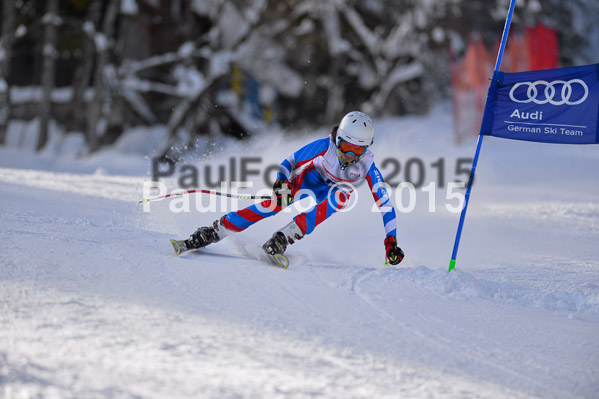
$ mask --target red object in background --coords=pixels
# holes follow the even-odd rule
[[[528,35],[514,35],[509,39],[502,66],[500,71],[507,72],[522,72],[531,70],[531,60],[530,47]],[[499,47],[499,42],[497,45],[497,50]]]
[[[454,120],[453,127],[455,142],[460,143],[469,137],[476,137],[480,129],[489,83],[493,68],[493,61],[480,38],[470,39],[466,53],[462,61],[452,63],[453,111]]]
[[[526,35],[528,40],[530,59],[530,70],[536,70],[557,68],[559,63],[559,52],[557,34],[555,30],[540,23],[533,28],[531,27],[526,28]]]
[[[460,61],[452,61],[451,66],[453,96],[453,131],[455,142],[459,144],[468,138],[478,136],[485,106],[487,93],[493,71],[494,60],[485,47],[481,39],[470,37],[464,58]],[[505,56],[501,68],[502,72],[520,72],[534,70],[558,68],[559,64],[559,51],[556,31],[540,23],[533,27],[526,28],[524,34],[512,34],[508,40]],[[496,54],[500,43],[496,44]]]
[[[512,34],[508,40],[504,60],[502,64],[501,71],[510,73],[557,68],[559,65],[559,52],[557,34],[554,29],[548,27],[541,23],[533,27],[527,27],[524,34]],[[499,41],[496,46],[496,52],[499,47]]]

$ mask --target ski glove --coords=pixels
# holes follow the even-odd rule
[[[273,191],[276,197],[277,203],[279,206],[284,207],[288,206],[293,200],[294,198],[291,192],[291,189],[289,185],[289,181],[286,179],[278,179],[274,184]]]
[[[391,235],[386,237],[384,241],[387,261],[392,265],[397,265],[402,261],[404,257],[404,253],[401,248],[397,247],[397,241],[396,236]]]

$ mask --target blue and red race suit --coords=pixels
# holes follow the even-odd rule
[[[374,199],[382,215],[386,236],[396,236],[396,215],[384,183],[381,173],[375,165],[373,153],[368,149],[364,155],[355,162],[350,164],[343,164],[337,155],[332,136],[315,141],[303,147],[285,159],[281,164],[277,179],[287,179],[295,201],[311,196],[315,199],[317,204],[306,212],[297,215],[294,219],[304,235],[309,234],[321,223],[347,205],[354,185],[366,179],[370,187]],[[273,200],[265,200],[259,204],[255,204],[239,211],[227,213],[223,219],[226,229],[234,231],[242,231],[264,218],[275,215],[283,209]]]

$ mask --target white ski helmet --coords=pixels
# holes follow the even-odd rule
[[[358,111],[352,111],[344,116],[340,123],[337,133],[337,138],[340,138],[349,143],[358,146],[369,146],[373,144],[374,138],[374,126],[371,117],[365,113]]]

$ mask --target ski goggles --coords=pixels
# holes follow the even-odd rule
[[[367,149],[367,146],[359,146],[351,144],[340,138],[338,142],[337,148],[343,153],[347,155],[352,155],[357,157],[360,156],[364,155]]]

